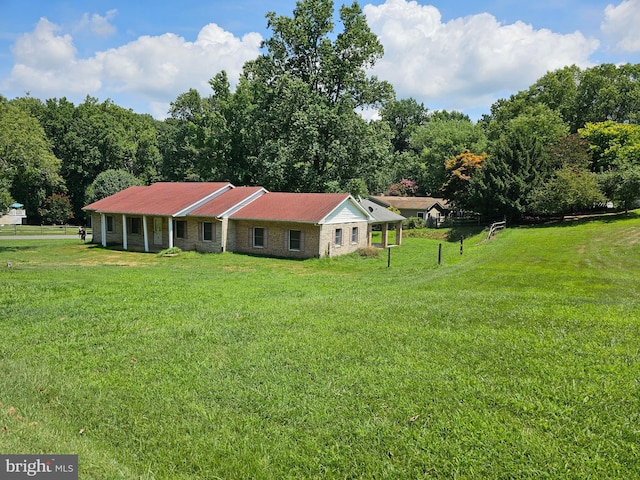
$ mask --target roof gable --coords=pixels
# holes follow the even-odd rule
[[[84,209],[103,213],[115,213],[141,215],[155,215],[170,216],[175,215],[209,197],[233,187],[229,182],[182,182],[178,183],[164,182],[159,182],[148,186],[133,186],[84,207]]]
[[[263,187],[235,187],[225,192],[188,213],[189,216],[210,217],[217,217],[223,215],[237,206],[242,206],[267,192]]]

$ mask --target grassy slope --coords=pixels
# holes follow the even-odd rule
[[[424,477],[513,478],[631,478],[640,476],[640,321],[640,302],[637,291],[640,268],[640,218],[611,217],[556,227],[511,229],[485,244],[481,235],[465,241],[465,256],[459,257],[457,243],[444,243],[444,265],[437,267],[437,240],[409,239],[394,251],[390,270],[385,255],[375,260],[352,257],[299,262],[232,255],[186,255],[170,258],[84,246],[75,242],[1,241],[0,246],[0,420],[6,428],[0,433],[0,450],[6,453],[79,453],[82,478],[420,478]]]

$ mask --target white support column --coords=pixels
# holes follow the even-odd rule
[[[172,217],[168,217],[168,228],[169,244],[169,248],[173,248],[174,244],[173,224],[173,219]]]
[[[106,217],[104,213],[100,213],[101,219],[101,243],[103,247],[107,247],[107,232],[106,230],[107,226]]]
[[[221,218],[220,228],[221,232],[221,252],[227,251],[226,250],[227,239],[228,231],[228,218]]]
[[[143,216],[143,232],[144,244],[145,252],[149,252],[148,228],[147,215]]]
[[[123,249],[126,250],[128,249],[128,240],[127,223],[127,219],[125,214],[122,215],[123,231]]]

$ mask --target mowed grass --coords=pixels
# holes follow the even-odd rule
[[[189,253],[174,257],[109,250],[73,241],[0,241],[0,450],[4,453],[78,453],[82,479],[293,478],[639,478],[640,472],[640,218],[637,211],[629,216],[612,216],[541,227],[508,229],[487,243],[482,233],[465,240],[464,256],[459,254],[459,243],[412,237],[391,252],[391,268],[385,251],[377,258],[347,257],[301,261],[261,258],[231,254],[207,255]],[[437,266],[438,243],[443,243],[443,263]]]

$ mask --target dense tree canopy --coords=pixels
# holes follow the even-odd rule
[[[48,139],[37,118],[33,117],[23,103],[17,102],[8,102],[0,96],[0,203],[0,210],[5,210],[13,200],[20,201],[32,215],[36,214],[38,208],[47,197],[53,193],[64,191],[64,182],[59,174],[60,168],[60,161],[53,153]]]

